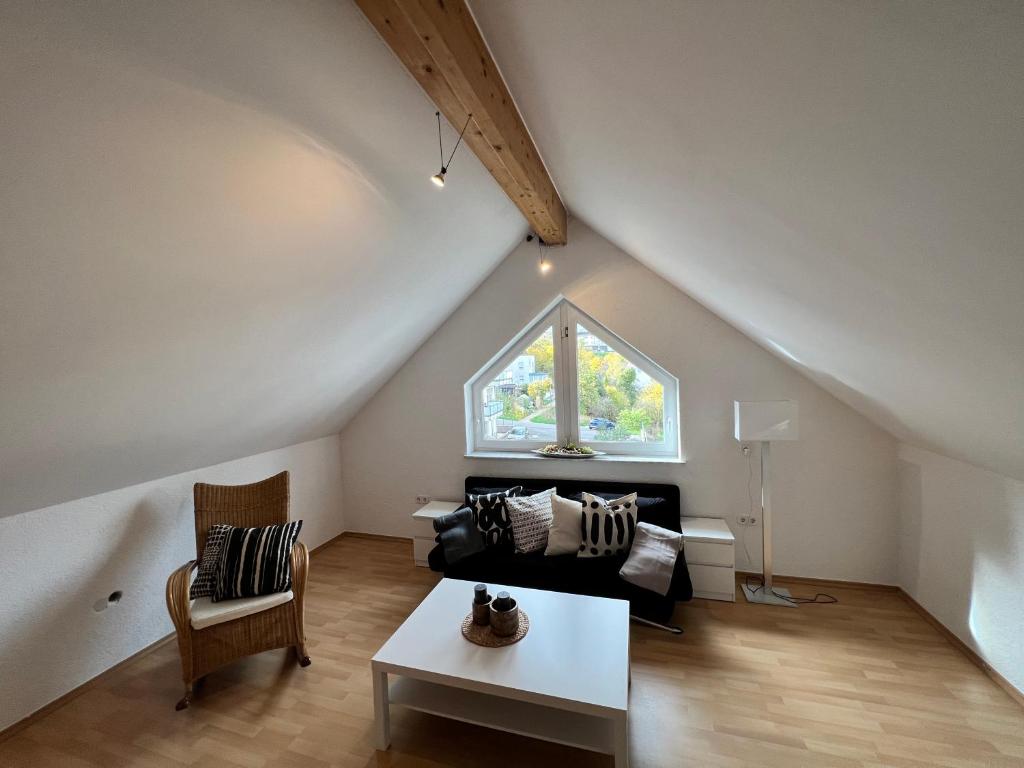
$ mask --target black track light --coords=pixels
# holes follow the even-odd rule
[[[460,133],[458,140],[447,161],[445,163],[441,134],[440,112],[438,111],[436,115],[438,126],[438,134],[441,163],[440,171],[431,177],[431,181],[439,188],[444,188],[445,182],[446,174],[456,151],[461,143],[464,134],[472,117],[472,113],[468,113],[465,125]]]

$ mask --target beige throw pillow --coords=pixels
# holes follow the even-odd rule
[[[667,595],[670,590],[676,562],[683,545],[683,538],[681,533],[645,523],[639,523],[636,528],[634,539],[630,553],[618,575],[627,582],[662,595]]]
[[[582,506],[581,502],[572,500],[553,494],[551,498],[552,522],[548,532],[547,543],[544,554],[548,556],[577,553],[581,543],[581,536]]]

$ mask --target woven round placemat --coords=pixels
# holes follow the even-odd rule
[[[491,627],[474,624],[472,618],[472,613],[468,614],[463,621],[461,627],[463,636],[472,643],[486,647],[502,647],[516,643],[526,635],[530,628],[529,616],[520,608],[519,625],[517,632],[510,636],[504,637],[497,636],[492,632]]]

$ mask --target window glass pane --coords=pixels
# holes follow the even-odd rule
[[[557,426],[555,407],[553,329],[549,327],[538,337],[482,390],[481,416],[483,438],[489,440],[531,440],[555,442]]]
[[[577,362],[580,441],[659,442],[664,441],[664,394],[662,385],[613,349],[597,335],[577,323]]]

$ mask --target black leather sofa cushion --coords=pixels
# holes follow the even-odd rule
[[[456,562],[468,556],[484,551],[484,541],[473,519],[473,513],[468,507],[464,506],[454,512],[434,519],[433,527],[437,535],[436,539],[443,550],[446,562]]]

